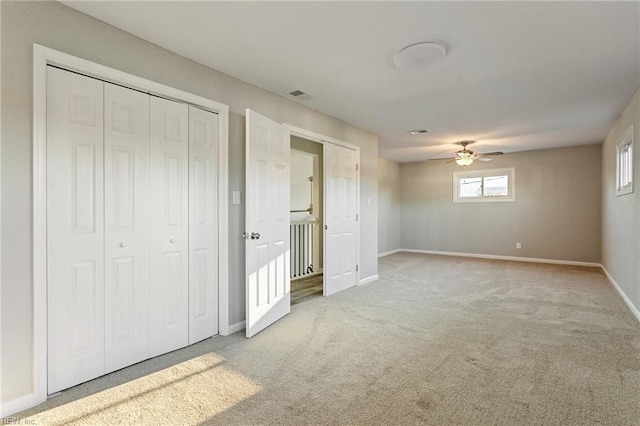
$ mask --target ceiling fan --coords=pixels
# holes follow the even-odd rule
[[[472,164],[474,160],[483,161],[490,161],[492,160],[491,156],[502,155],[504,152],[492,152],[488,153],[476,154],[471,150],[466,148],[467,146],[474,143],[474,141],[463,141],[459,142],[456,142],[456,144],[461,145],[464,149],[457,151],[455,157],[449,159],[448,163],[455,161],[458,165],[465,166]]]

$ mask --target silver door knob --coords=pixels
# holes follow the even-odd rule
[[[251,238],[252,240],[256,240],[260,239],[260,234],[255,232],[252,232],[251,234]]]
[[[120,242],[119,245],[122,249],[123,248],[127,247],[127,243],[125,242]]]
[[[176,242],[176,240],[172,238],[168,241],[172,244],[175,244]]]

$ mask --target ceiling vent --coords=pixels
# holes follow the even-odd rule
[[[423,134],[428,132],[427,130],[423,129],[418,129],[416,130],[412,130],[408,131],[409,134],[414,135]]]
[[[307,101],[311,99],[311,97],[307,94],[306,93],[301,91],[302,90],[295,90],[288,93],[298,101]]]

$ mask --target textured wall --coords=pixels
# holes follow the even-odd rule
[[[402,248],[401,239],[401,199],[400,195],[401,191],[400,174],[401,165],[392,161],[384,159],[378,159],[378,190],[379,204],[378,213],[379,217],[378,228],[378,253],[383,253]]]
[[[361,227],[368,232],[361,232],[361,278],[377,275],[377,136],[201,65],[71,9],[57,2],[15,2],[1,1],[2,104],[12,106],[2,110],[2,280],[2,400],[7,401],[32,392],[32,271],[31,223],[32,217],[32,134],[32,44],[36,43],[151,80],[227,104],[230,108],[229,140],[229,190],[244,190],[245,108],[250,108],[275,120],[329,136],[361,147],[361,196],[373,200],[372,208],[361,208]],[[229,205],[230,306],[230,324],[243,321],[245,314],[244,267],[244,242],[239,238],[244,229],[244,205]]]
[[[469,170],[515,167],[516,201],[493,203],[453,203],[453,172],[463,170],[459,165],[442,161],[431,161],[403,164],[401,168],[402,208],[402,244],[403,248],[591,262],[600,262],[600,203],[601,145],[590,145],[577,147],[506,154],[486,163],[474,162]],[[516,249],[516,242],[522,242],[522,249]]]
[[[602,262],[604,266],[637,309],[640,309],[640,263],[638,259],[640,252],[640,89],[635,94],[616,124],[607,137],[602,147]],[[629,127],[635,121],[634,150],[634,192],[620,197],[616,197],[616,147]]]

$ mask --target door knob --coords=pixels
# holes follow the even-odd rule
[[[176,242],[176,240],[172,238],[168,241],[172,244],[175,244]]]
[[[123,248],[127,247],[127,243],[125,242],[120,242],[119,245],[122,249]]]
[[[251,234],[251,238],[252,240],[256,240],[260,239],[260,234],[255,232],[252,232]]]

